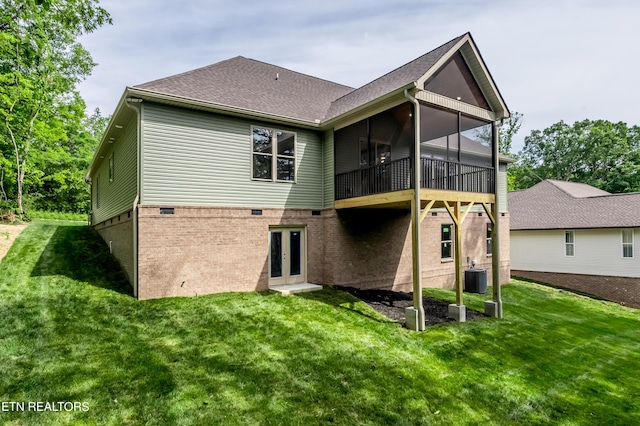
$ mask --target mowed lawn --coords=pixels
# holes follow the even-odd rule
[[[274,424],[370,424],[417,425],[510,424],[625,425],[640,424],[640,314],[634,310],[536,285],[516,281],[503,288],[505,320],[486,319],[465,323],[449,323],[415,334],[382,317],[346,293],[329,289],[301,296],[285,297],[270,292],[229,294],[144,301],[133,300],[128,285],[97,235],[90,228],[63,222],[34,223],[22,233],[0,265],[0,402],[86,402],[89,411],[35,412],[0,411],[0,424],[87,424],[106,425],[141,424]],[[469,307],[482,309],[483,297],[464,295]],[[430,290],[428,294],[453,301],[453,292]]]

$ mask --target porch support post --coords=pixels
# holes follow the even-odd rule
[[[420,171],[421,167],[420,150],[420,106],[418,101],[414,97],[409,94],[409,90],[405,89],[405,97],[411,101],[414,106],[413,110],[414,122],[414,132],[413,165],[412,163],[413,175],[412,185],[414,192],[414,196],[411,203],[412,247],[412,270],[413,292],[413,308],[407,308],[406,313],[406,323],[407,327],[416,331],[423,331],[425,328],[425,316],[423,304],[421,270],[420,226],[421,220],[421,197],[420,192],[421,184]]]
[[[448,202],[444,201],[443,203],[454,223],[454,251],[455,277],[456,303],[448,305],[448,317],[460,322],[466,322],[466,308],[463,303],[462,258],[462,234],[461,229],[462,223],[472,204],[470,204],[464,214],[461,213],[461,201],[456,201],[452,209]]]
[[[495,199],[491,209],[492,210],[493,224],[491,236],[492,252],[492,277],[493,301],[485,301],[485,314],[499,318],[503,318],[500,279],[500,234],[501,230],[500,222],[498,181],[499,169],[499,152],[498,148],[499,142],[498,122],[492,122],[492,152],[494,172],[494,193]]]
[[[461,202],[456,202],[454,206],[454,210],[456,218],[456,222],[454,230],[454,235],[455,239],[454,248],[455,252],[454,256],[456,280],[456,303],[459,305],[463,305],[463,277],[462,270],[463,266],[462,261],[462,234],[461,229],[462,225],[461,214]]]

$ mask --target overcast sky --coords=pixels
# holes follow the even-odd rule
[[[111,13],[114,23],[80,39],[99,65],[79,88],[91,112],[97,106],[104,115],[111,114],[126,87],[186,71],[240,55],[354,87],[359,87],[469,30],[510,109],[524,114],[524,124],[516,139],[515,151],[521,148],[525,137],[534,129],[543,129],[561,120],[570,123],[587,118],[623,121],[630,125],[640,125],[640,90],[636,84],[640,66],[640,2],[612,0],[589,1],[447,0],[351,0],[243,1],[193,0],[182,2],[163,0],[102,0],[101,5]]]

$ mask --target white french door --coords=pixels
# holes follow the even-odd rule
[[[306,278],[306,259],[304,229],[300,227],[294,228],[270,228],[269,274],[269,283],[273,285],[305,282]]]

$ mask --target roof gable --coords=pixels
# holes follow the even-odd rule
[[[430,69],[460,41],[466,36],[462,35],[452,40],[408,63],[392,71],[338,99],[333,102],[325,117],[326,120],[332,119],[377,99],[394,91],[409,85],[414,85]]]
[[[326,116],[325,121],[334,119],[373,102],[389,94],[404,88],[417,88],[421,91],[427,82],[431,82],[436,79],[440,72],[455,71],[444,69],[453,61],[459,69],[464,66],[469,74],[463,78],[472,78],[476,99],[481,98],[485,102],[466,102],[462,99],[458,101],[495,112],[496,119],[504,118],[509,116],[509,111],[470,34],[467,33],[448,42],[420,57],[351,92],[333,102]],[[451,97],[447,93],[441,95]],[[457,96],[450,98],[455,100]]]
[[[450,58],[446,64],[424,83],[424,90],[433,92],[450,98],[459,100],[487,110],[491,109],[475,79],[460,52],[458,51]]]

